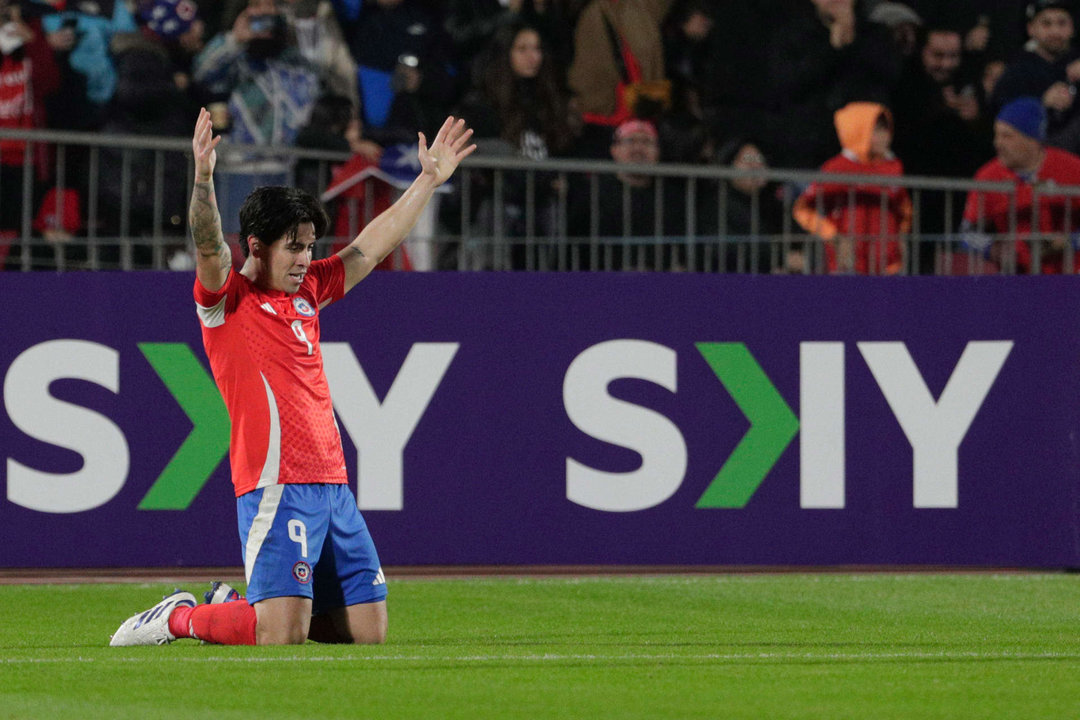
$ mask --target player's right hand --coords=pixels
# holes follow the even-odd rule
[[[195,180],[204,182],[211,180],[216,162],[216,146],[221,141],[222,136],[213,137],[213,128],[209,111],[205,108],[201,108],[194,132],[192,143],[195,165]]]

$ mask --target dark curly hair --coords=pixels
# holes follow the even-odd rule
[[[320,202],[304,190],[282,186],[262,186],[252,191],[245,200],[239,211],[241,247],[245,257],[249,255],[248,236],[255,236],[262,243],[269,246],[283,237],[294,240],[300,223],[312,222],[316,239],[322,237],[328,228],[329,219]]]

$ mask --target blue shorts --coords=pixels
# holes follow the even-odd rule
[[[313,615],[336,608],[384,600],[387,594],[385,580],[373,541],[347,484],[278,484],[249,492],[237,498],[238,525],[244,556],[248,603],[276,597],[297,596],[313,598]]]

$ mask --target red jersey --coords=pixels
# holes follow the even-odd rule
[[[0,63],[0,128],[29,129],[46,126],[45,109],[45,98],[55,93],[60,87],[60,72],[52,49],[45,38],[40,19],[26,19],[34,37],[12,53],[2,56]],[[25,140],[2,140],[0,144],[0,163],[10,166],[23,164]],[[51,167],[49,147],[42,142],[33,145],[34,161],[39,180],[45,180]]]
[[[0,55],[0,127],[16,129],[30,129],[35,126],[31,74],[32,63],[29,58],[21,54],[17,56]],[[11,166],[23,164],[25,141],[20,140],[0,140],[0,164]]]
[[[347,478],[342,445],[334,414],[319,344],[319,305],[339,300],[344,294],[344,267],[340,257],[312,262],[297,293],[260,289],[240,273],[231,269],[225,284],[217,293],[206,290],[196,277],[194,294],[207,356],[231,420],[230,462],[236,495],[279,483],[345,483]]]
[[[815,215],[820,201],[823,215],[837,235],[852,237],[855,241],[854,271],[862,275],[872,270],[877,273],[892,273],[901,270],[903,258],[899,237],[910,229],[911,203],[906,188],[895,186],[884,186],[871,183],[855,186],[845,183],[823,181],[814,183],[799,197],[796,218],[804,227],[814,222],[800,213]],[[822,173],[902,176],[903,164],[895,158],[868,163],[854,158],[846,151],[830,159],[821,168]],[[825,246],[829,272],[836,272],[838,268],[835,248],[831,242]]]
[[[1006,167],[996,157],[978,170],[974,178],[978,181],[1008,181],[1016,184],[1016,230],[1019,239],[1016,244],[1017,268],[1022,272],[1029,272],[1031,263],[1031,250],[1027,242],[1021,241],[1033,233],[1033,184],[1039,187],[1039,223],[1038,232],[1052,234],[1065,232],[1067,223],[1069,234],[1075,234],[1080,228],[1080,196],[1068,197],[1054,194],[1055,187],[1080,185],[1080,157],[1058,148],[1046,147],[1044,160],[1034,177],[1025,180]],[[1010,217],[1011,197],[1005,193],[972,191],[968,195],[963,218],[972,227],[986,233],[1006,234],[1011,231]],[[1062,256],[1043,253],[1040,270],[1045,274],[1061,273],[1062,269]],[[1080,253],[1078,253],[1076,270],[1080,270]],[[979,223],[980,210],[984,221]]]

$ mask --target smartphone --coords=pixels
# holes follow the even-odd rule
[[[259,34],[273,32],[276,18],[274,15],[255,15],[248,18],[250,31],[255,34]]]

